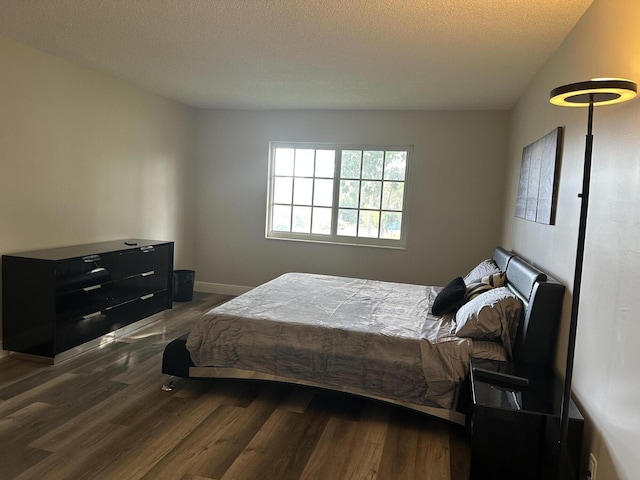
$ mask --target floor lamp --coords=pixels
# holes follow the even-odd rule
[[[593,142],[592,127],[594,106],[609,105],[626,101],[635,97],[637,92],[637,84],[631,81],[620,79],[593,79],[593,80],[565,85],[552,90],[550,94],[550,102],[555,105],[574,107],[588,107],[588,123],[586,139],[582,192],[577,196],[581,198],[581,206],[574,279],[567,355],[561,413],[559,449],[559,462],[564,462],[566,458],[569,426],[569,409],[577,327],[586,229]],[[560,463],[558,472],[562,472],[562,467],[564,463]]]

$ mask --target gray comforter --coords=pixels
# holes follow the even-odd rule
[[[319,383],[336,388],[351,387],[389,399],[453,409],[457,384],[465,377],[474,342],[454,336],[455,324],[451,318],[431,316],[431,304],[441,288],[310,274],[288,273],[207,312],[197,323],[188,337],[187,346],[195,365],[237,368]]]

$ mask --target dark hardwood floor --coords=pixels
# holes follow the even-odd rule
[[[176,389],[168,393],[159,389],[166,377],[160,371],[162,351],[167,342],[188,331],[202,312],[226,298],[218,295],[195,293],[193,302],[174,304],[174,309],[157,314],[158,321],[123,338],[53,366],[12,358],[0,359],[0,479],[185,479],[247,480],[290,479],[392,479],[467,480],[469,465],[469,446],[465,431],[461,427],[392,405],[313,388],[244,380],[176,380]]]

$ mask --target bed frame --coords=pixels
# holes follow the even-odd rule
[[[524,305],[524,317],[515,342],[513,351],[514,361],[539,365],[552,369],[565,287],[554,279],[513,253],[498,246],[494,251],[492,257],[501,270],[507,272],[507,287],[522,300]],[[196,367],[192,362],[186,346],[187,333],[169,343],[164,350],[162,364],[162,372],[170,376],[163,386],[163,390],[173,390],[172,377],[191,378],[226,378],[264,380],[336,390],[336,388],[314,382],[241,369],[213,367]],[[399,401],[374,395],[356,388],[340,388],[341,392],[363,396],[398,405],[447,420],[461,425],[465,424],[466,417],[462,407],[453,410]]]

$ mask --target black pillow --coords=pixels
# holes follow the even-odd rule
[[[454,312],[465,303],[466,285],[462,277],[457,277],[448,284],[437,296],[434,301],[432,308],[432,313],[437,316],[440,316],[445,314]]]

